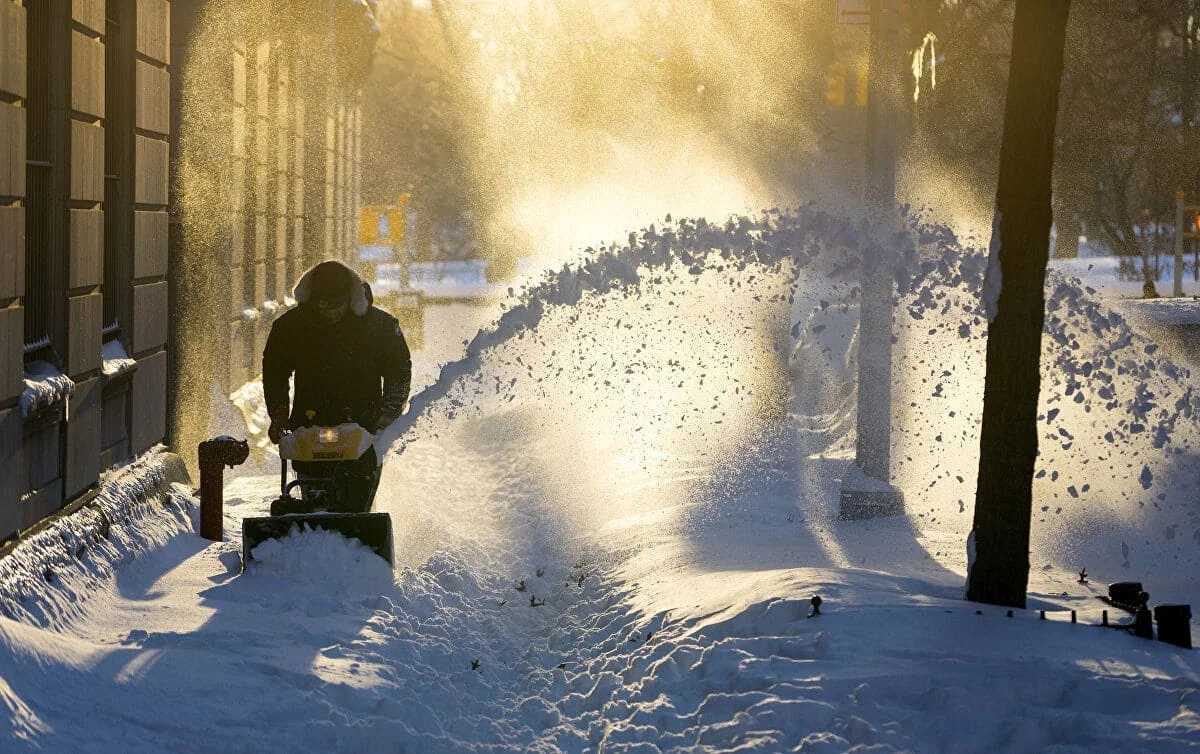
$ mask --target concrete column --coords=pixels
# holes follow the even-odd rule
[[[274,247],[272,255],[274,267],[273,277],[274,285],[268,296],[272,299],[281,303],[290,290],[288,258],[292,247],[292,231],[289,219],[291,192],[290,179],[292,132],[290,125],[292,101],[290,62],[284,55],[284,48],[280,45],[274,67],[274,101],[272,127],[274,156],[272,220],[274,231]]]
[[[307,254],[307,240],[305,219],[308,197],[306,191],[306,165],[307,153],[306,122],[306,99],[296,86],[290,129],[292,144],[292,159],[289,172],[289,180],[291,189],[289,221],[292,227],[292,246],[289,250],[288,260],[289,268],[288,284],[290,289],[298,280],[306,266]],[[292,71],[297,75],[302,69],[298,61]]]
[[[329,236],[329,211],[332,198],[328,177],[331,173],[329,161],[330,134],[328,114],[328,74],[318,69],[312,60],[305,60],[306,84],[302,104],[302,117],[299,126],[303,139],[300,174],[303,185],[303,236],[305,253],[302,267],[309,267],[330,256],[332,240]]]
[[[334,251],[337,257],[344,260],[348,255],[345,232],[346,180],[346,110],[343,95],[340,91],[333,111],[334,125],[333,173],[334,199],[332,210],[333,225]]]
[[[349,232],[350,242],[353,248],[357,248],[358,238],[358,220],[362,203],[361,194],[362,172],[362,145],[363,123],[363,109],[361,103],[356,100],[353,106],[352,157],[352,171],[353,179],[350,187]]]

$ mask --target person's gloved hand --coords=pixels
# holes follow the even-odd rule
[[[268,436],[271,442],[275,444],[279,444],[281,438],[284,433],[290,430],[289,415],[289,411],[287,405],[280,405],[269,410],[269,414],[271,421],[268,431]]]
[[[393,413],[386,411],[380,413],[376,423],[376,434],[378,434],[399,418],[399,416],[405,412],[407,408],[407,401],[401,408],[399,413]]]

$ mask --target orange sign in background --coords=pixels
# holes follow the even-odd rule
[[[365,205],[360,208],[359,246],[387,245],[396,246],[403,244],[405,238],[406,222],[406,208],[412,197],[408,194],[402,194],[395,205]]]

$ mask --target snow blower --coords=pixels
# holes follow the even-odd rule
[[[391,520],[389,514],[371,511],[379,469],[362,470],[361,463],[356,463],[373,444],[375,437],[355,422],[340,425],[304,427],[283,436],[280,441],[281,473],[281,496],[271,503],[270,516],[244,519],[242,528],[243,568],[253,559],[253,549],[266,540],[286,537],[294,530],[305,528],[329,530],[360,541],[389,563],[393,563]],[[315,462],[335,464],[330,475],[321,477],[301,475],[296,480],[288,481],[288,461]],[[294,497],[291,491],[299,489],[301,497]]]

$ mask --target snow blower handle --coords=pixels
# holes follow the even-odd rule
[[[288,460],[281,451],[280,453],[281,469],[281,495],[286,495],[288,487]],[[292,433],[292,431],[289,426],[281,432],[277,446],[281,448],[284,438]]]

